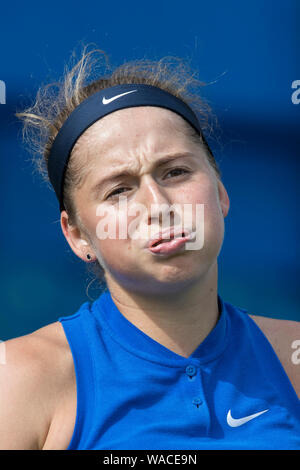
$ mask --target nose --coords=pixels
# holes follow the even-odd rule
[[[148,177],[150,178],[145,178],[141,184],[140,190],[142,201],[146,209],[146,220],[147,226],[158,222],[162,226],[164,220],[170,220],[170,225],[173,225],[174,221],[175,214],[172,208],[172,202],[165,188],[161,187],[152,177]]]

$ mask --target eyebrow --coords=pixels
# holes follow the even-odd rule
[[[90,190],[92,196],[99,192],[100,189],[106,184],[114,181],[123,177],[131,177],[136,175],[133,171],[127,170],[119,171],[119,170],[98,181]],[[152,166],[158,168],[170,162],[180,158],[187,157],[195,157],[194,153],[188,152],[179,152],[167,155],[156,161]]]

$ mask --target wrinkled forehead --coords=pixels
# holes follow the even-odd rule
[[[106,154],[111,150],[118,148],[128,152],[139,145],[152,146],[154,151],[167,151],[169,147],[173,147],[177,145],[192,145],[193,141],[189,137],[189,132],[190,125],[186,120],[176,113],[167,109],[149,106],[136,107],[128,108],[116,111],[99,120],[90,127],[84,133],[78,140],[74,148],[74,152],[82,154],[88,154],[91,158],[96,155]]]

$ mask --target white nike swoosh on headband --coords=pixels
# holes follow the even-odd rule
[[[120,97],[130,93],[136,92],[138,90],[133,90],[126,92],[115,96],[111,98],[107,99],[104,97],[103,96],[102,102],[104,105],[108,104],[113,101],[119,98]]]
[[[241,418],[236,419],[231,416],[231,411],[230,409],[227,415],[227,422],[230,427],[238,427],[259,416],[264,413],[268,411],[268,409],[267,409],[260,412]]]

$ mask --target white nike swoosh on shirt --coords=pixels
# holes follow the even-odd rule
[[[103,96],[102,102],[104,105],[108,104],[113,101],[119,98],[120,97],[130,93],[136,92],[138,90],[133,90],[126,92],[115,96],[111,98],[107,99],[104,97]]]
[[[238,427],[257,417],[262,414],[268,411],[268,409],[267,409],[260,412],[241,418],[236,419],[231,416],[231,410],[228,411],[227,418],[227,422],[230,427]]]

